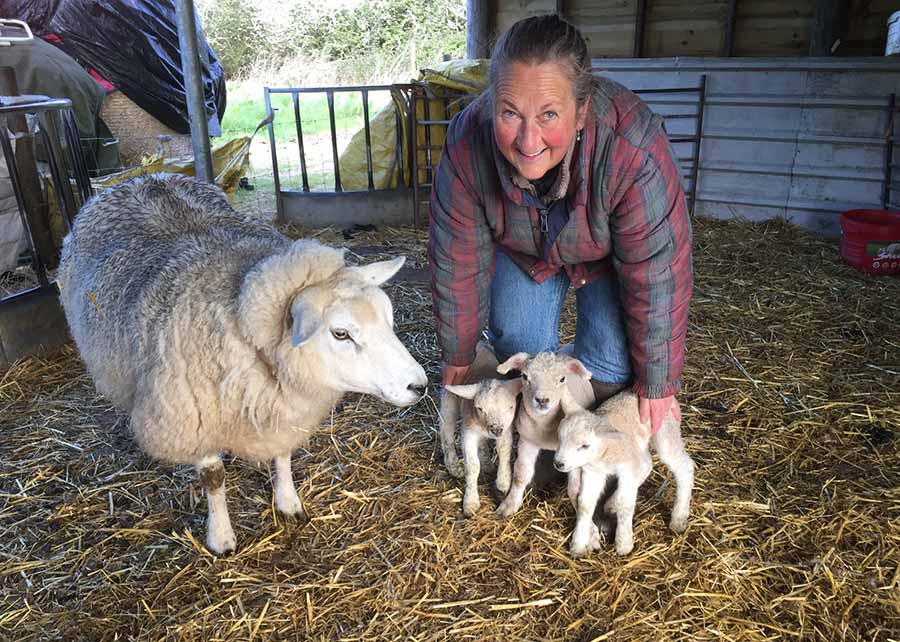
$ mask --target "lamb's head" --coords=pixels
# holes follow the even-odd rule
[[[472,400],[474,413],[477,420],[487,431],[493,437],[498,437],[505,431],[510,429],[515,419],[518,395],[522,388],[522,378],[516,378],[511,380],[486,379],[478,383],[463,385],[445,385],[446,390],[460,397]]]
[[[394,333],[392,304],[380,286],[393,276],[405,262],[404,256],[396,259],[357,267],[343,267],[329,280],[303,290],[293,298],[289,309],[291,350],[302,359],[291,360],[308,371],[298,376],[314,377],[317,383],[335,391],[373,394],[395,405],[404,406],[417,402],[425,394],[427,379],[424,370],[413,358]]]
[[[531,416],[553,416],[561,407],[563,401],[572,400],[567,388],[567,378],[575,376],[588,380],[593,376],[578,359],[562,354],[550,352],[541,352],[531,358],[527,353],[521,352],[514,355],[498,366],[497,371],[504,374],[514,369],[521,371],[523,380],[522,399],[523,406]]]
[[[558,471],[566,473],[583,466],[593,461],[602,460],[608,450],[625,437],[624,435],[609,429],[603,417],[582,409],[566,415],[559,425],[559,445],[554,458],[554,466]]]

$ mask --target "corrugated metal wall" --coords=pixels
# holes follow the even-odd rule
[[[646,0],[646,13],[640,57],[701,56],[722,56],[728,12],[729,0]],[[808,54],[816,0],[740,0],[736,5],[733,56],[804,56]],[[624,57],[634,55],[635,26],[638,0],[566,0],[561,3],[563,15],[582,29],[593,57]],[[883,54],[887,31],[887,16],[900,8],[896,0],[856,0],[849,3],[849,15],[840,22],[846,26],[846,36],[835,51],[839,56],[874,56]],[[556,12],[557,0],[493,0],[491,4],[492,28],[496,35],[518,19],[531,15]]]
[[[813,230],[829,233],[838,232],[838,212],[859,207],[880,207],[883,186],[885,141],[888,120],[887,95],[900,92],[900,60],[888,58],[827,59],[817,58],[741,59],[595,59],[595,71],[618,81],[632,89],[696,86],[702,74],[708,74],[695,213],[719,217],[743,217],[753,220],[784,217]],[[685,112],[697,99],[674,94],[654,94],[643,97],[660,115]],[[696,131],[696,119],[667,120],[669,136],[690,135]],[[900,208],[900,169],[894,171],[893,207]],[[675,150],[680,158],[691,157],[691,143],[678,143]],[[900,164],[900,147],[894,145],[894,163]]]

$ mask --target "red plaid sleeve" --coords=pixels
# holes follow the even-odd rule
[[[675,394],[681,387],[689,303],[693,286],[691,258],[691,230],[679,169],[670,143],[655,117],[647,135],[638,149],[621,138],[617,140],[612,167],[615,178],[610,180],[621,197],[614,206],[610,220],[613,248],[613,263],[619,278],[635,380],[634,391],[645,398],[659,398]]]

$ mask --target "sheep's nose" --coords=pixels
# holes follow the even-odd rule
[[[426,385],[412,384],[407,385],[407,389],[421,397],[426,393],[427,387]]]
[[[557,471],[561,472],[565,472],[565,467],[560,461],[555,459],[554,462],[554,467]]]
[[[549,398],[541,398],[535,397],[535,402],[541,407],[545,407],[549,405]]]

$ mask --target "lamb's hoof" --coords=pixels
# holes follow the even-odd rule
[[[463,462],[459,460],[453,460],[451,461],[445,460],[445,466],[448,472],[452,477],[457,478],[463,478],[465,474],[465,468]]]
[[[600,550],[602,547],[602,539],[599,527],[594,523],[591,530],[590,545],[591,550]]]
[[[303,509],[302,503],[296,493],[289,495],[276,495],[275,500],[275,507],[277,512],[284,516],[290,517],[294,518],[303,523],[308,521]]]
[[[497,515],[504,518],[508,518],[512,516],[517,512],[519,507],[515,505],[515,503],[507,498],[500,505],[497,509],[496,512]]]
[[[498,492],[504,495],[507,494],[511,485],[511,481],[509,478],[499,477],[495,481],[495,486]]]
[[[573,558],[578,559],[582,558],[586,556],[590,553],[591,549],[590,545],[583,543],[579,542],[577,543],[573,541],[570,545],[569,550],[570,554]]]
[[[628,542],[616,542],[616,547],[615,547],[617,555],[624,556],[630,554],[633,550],[633,540]]]
[[[236,550],[236,539],[233,531],[230,526],[226,529],[220,529],[217,533],[211,528],[207,534],[206,543],[207,549],[215,555],[220,556],[227,554]]]
[[[688,516],[677,516],[673,515],[670,521],[669,526],[672,531],[676,533],[683,533],[687,529],[688,521]]]
[[[463,512],[466,517],[471,517],[475,515],[478,511],[480,507],[480,500],[476,498],[477,499],[471,500],[464,500],[463,505]]]

